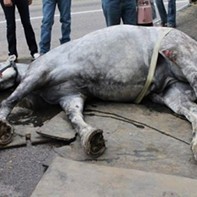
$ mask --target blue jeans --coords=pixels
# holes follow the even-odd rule
[[[43,12],[43,16],[41,28],[41,36],[39,45],[40,47],[40,53],[44,54],[45,53],[49,51],[51,46],[51,37],[52,27],[54,23],[54,18],[56,6],[57,4],[60,13],[61,31],[62,36],[60,40],[60,44],[70,41],[71,23],[71,0],[42,0],[43,4],[42,10]]]
[[[25,34],[25,36],[30,52],[30,53],[33,57],[33,54],[38,52],[38,49],[34,32],[31,24],[29,10],[28,0],[13,0],[13,6],[9,7],[4,6],[3,0],[0,0],[1,5],[3,9],[5,15],[7,27],[7,37],[8,45],[9,55],[16,55],[16,57],[18,57],[17,48],[16,31],[15,12],[16,6],[20,15],[21,21],[21,22],[23,26]]]
[[[121,19],[124,24],[136,25],[137,23],[137,19],[136,4],[136,0],[102,0],[102,5],[103,11],[105,18],[107,26],[116,25],[120,24],[121,23]]]
[[[164,6],[163,0],[156,0],[156,4],[158,9],[162,24],[169,24],[167,25],[176,27],[176,0],[168,0],[168,12],[166,12],[166,10]]]

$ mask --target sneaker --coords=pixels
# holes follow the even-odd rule
[[[36,54],[33,54],[32,58],[33,56],[33,60],[35,60],[40,57],[40,54],[38,53],[34,53]]]
[[[18,62],[16,55],[12,54],[14,55],[9,55],[6,61],[7,64],[10,64],[12,62],[16,62],[14,63]]]

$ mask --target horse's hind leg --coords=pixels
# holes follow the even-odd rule
[[[174,111],[176,113],[185,116],[187,119],[192,125],[192,137],[191,148],[193,152],[194,156],[194,157],[197,161],[197,104],[194,102],[196,99],[195,93],[189,84],[181,83],[182,82],[173,83],[170,87],[166,88],[167,90],[161,94],[153,95],[152,96],[152,100],[156,102],[164,104]]]

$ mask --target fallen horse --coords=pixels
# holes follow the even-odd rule
[[[195,159],[197,159],[197,106],[195,102],[197,97],[197,42],[179,30],[159,27],[140,27],[134,26],[120,25],[102,29],[91,33],[79,39],[71,41],[56,48],[45,54],[37,59],[29,65],[10,63],[7,67],[3,62],[0,66],[0,90],[11,87],[17,83],[18,85],[11,95],[6,99],[2,101],[0,109],[0,145],[2,146],[11,142],[13,131],[13,127],[8,123],[7,118],[16,104],[26,96],[31,105],[37,105],[38,100],[38,96],[45,102],[53,104],[59,104],[68,116],[73,126],[81,139],[81,143],[86,153],[91,156],[97,157],[103,153],[105,149],[105,143],[102,129],[93,127],[84,121],[83,116],[84,103],[86,99],[95,97],[105,101],[128,102],[141,101],[144,96],[149,96],[152,101],[165,105],[178,114],[185,116],[192,125],[192,141],[191,146]],[[147,78],[150,72],[150,65],[155,61],[155,70],[151,68],[152,76],[147,86]],[[164,30],[168,33],[163,34]],[[156,56],[152,57],[155,52]],[[154,49],[158,48],[158,52]]]

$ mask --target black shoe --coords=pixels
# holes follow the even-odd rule
[[[161,22],[160,26],[161,24],[161,27],[167,27],[167,23],[163,22]]]
[[[167,27],[176,28],[176,25],[170,24],[168,22]]]

